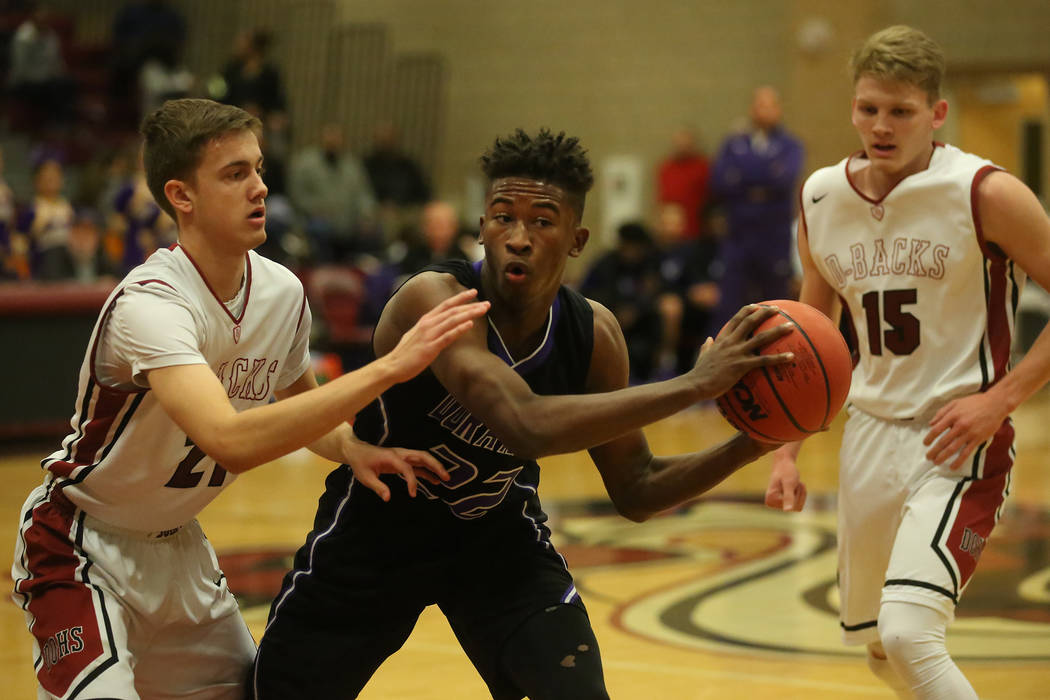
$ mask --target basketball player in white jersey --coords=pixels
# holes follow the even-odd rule
[[[429,480],[448,477],[437,462],[424,453],[376,449],[353,440],[349,421],[382,391],[417,374],[488,309],[469,290],[425,315],[390,355],[318,388],[310,366],[308,343],[310,316],[301,284],[288,270],[252,252],[265,238],[265,195],[257,119],[239,109],[202,99],[167,102],[143,122],[145,168],[151,193],[179,225],[179,244],[156,252],[117,286],[97,321],[80,373],[76,409],[63,447],[41,463],[48,475],[25,503],[13,566],[14,600],[24,609],[33,640],[39,698],[153,698],[242,699],[255,646],[195,515],[240,473],[305,445],[332,461],[352,463],[355,476],[386,500],[390,493],[377,474],[401,473],[414,493],[417,474]]]
[[[1018,179],[982,159],[933,140],[934,131],[943,124],[949,106],[938,94],[945,64],[940,48],[922,32],[898,25],[873,34],[852,58],[854,89],[851,116],[864,150],[813,174],[803,186],[799,246],[804,275],[800,299],[835,317],[840,298],[854,329],[858,353],[841,453],[839,500],[839,579],[843,636],[846,644],[867,644],[870,668],[903,698],[959,700],[978,696],[947,653],[944,633],[995,524],[1009,484],[1014,431],[1008,414],[1050,378],[1050,333],[1045,328],[1023,360],[1010,370],[1011,339],[1018,295],[1027,276],[1050,289],[1050,223],[1034,194]],[[800,510],[806,497],[795,466],[799,442],[778,449],[765,502],[785,510]]]

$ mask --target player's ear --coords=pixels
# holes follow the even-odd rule
[[[589,238],[589,229],[582,227],[576,227],[574,234],[574,242],[572,247],[569,252],[569,257],[578,257],[582,252]]]
[[[175,210],[187,214],[192,213],[193,207],[193,200],[184,181],[171,179],[167,181],[164,186],[164,193]]]
[[[946,119],[948,110],[948,101],[941,99],[933,104],[934,117],[933,124],[934,129],[938,128],[943,125]]]

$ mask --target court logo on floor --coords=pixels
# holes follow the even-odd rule
[[[592,596],[614,604],[614,623],[630,633],[675,646],[728,652],[835,657],[859,656],[863,649],[841,645],[837,612],[835,517],[830,511],[786,515],[754,504],[703,502],[671,515],[636,524],[615,517],[563,512],[556,522],[559,547],[568,560],[585,601]],[[1050,513],[1021,509],[1007,512],[982,554],[981,563],[958,609],[947,640],[955,658],[1046,662],[1050,655]]]

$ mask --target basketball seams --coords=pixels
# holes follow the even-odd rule
[[[830,409],[830,382],[824,362],[815,344],[800,324],[786,312],[778,308],[778,314],[787,319],[795,325],[795,329],[799,332],[808,345],[820,368],[825,387],[825,405],[824,416],[817,430],[807,430],[798,425],[791,413],[781,400],[779,394],[774,387],[767,371],[765,372],[767,380],[784,409],[786,414],[795,426],[808,433],[818,432],[827,425]]]
[[[717,403],[723,414],[730,423],[736,428],[755,437],[763,437],[774,442],[783,442],[782,439],[764,433],[754,427],[752,423],[740,415],[733,403],[720,397]]]
[[[777,306],[776,315],[767,319],[748,337],[752,337],[759,331],[768,329],[782,317],[800,331],[801,341],[794,339],[786,346],[765,348],[762,352],[774,353],[796,348],[799,355],[811,353],[821,374],[816,373],[808,360],[794,365],[800,377],[793,377],[794,371],[785,376],[772,367],[756,367],[718,399],[717,403],[723,415],[733,426],[760,441],[786,442],[802,439],[825,429],[837,411],[833,412],[831,403],[834,398],[839,407],[848,394],[850,363],[849,350],[838,329],[819,311],[799,302],[780,300],[756,303],[762,307]],[[823,380],[824,408],[819,407],[821,388],[815,384],[820,376]],[[813,324],[807,332],[800,321]],[[755,429],[755,421],[764,427],[765,432]],[[780,304],[787,305],[787,310],[779,308]],[[837,385],[832,386],[833,377]]]

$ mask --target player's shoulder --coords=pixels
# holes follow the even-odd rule
[[[145,261],[131,270],[119,286],[127,293],[143,292],[164,297],[184,297],[187,289],[187,271],[181,263],[174,249],[163,248],[156,251]]]
[[[577,294],[580,299],[590,307],[593,319],[594,336],[596,345],[601,340],[623,334],[619,323],[612,311],[596,300],[582,296]]]
[[[935,147],[933,164],[938,164],[945,167],[965,168],[975,170],[987,167],[998,168],[993,161],[979,155],[965,151],[951,144],[936,142]]]
[[[265,257],[253,251],[248,251],[248,261],[254,278],[265,278],[266,284],[279,286],[295,290],[301,290],[303,284],[294,272],[282,264]]]

